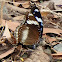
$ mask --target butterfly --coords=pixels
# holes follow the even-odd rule
[[[18,44],[19,42],[23,44],[24,45],[33,45],[39,42],[39,34],[40,36],[39,26],[38,22],[33,20],[28,20],[22,25],[18,26],[16,30],[15,29],[15,34],[17,41]]]
[[[42,38],[43,28],[43,23],[41,15],[37,7],[35,7],[32,13],[28,15],[28,20],[27,20],[21,25],[17,27],[15,31],[15,35],[17,42],[18,43],[22,43],[24,45],[35,45],[39,43],[40,41],[41,36]],[[34,20],[33,21],[33,19],[34,19]]]

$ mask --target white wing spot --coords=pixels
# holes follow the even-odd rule
[[[23,33],[21,34],[23,34],[22,38],[22,42],[26,42],[24,41],[26,40],[28,36],[29,31],[28,28],[29,30],[28,26],[27,29],[23,31]]]
[[[39,23],[37,21],[29,20],[26,22],[29,24],[39,25]]]
[[[35,12],[39,12],[39,10],[37,9],[34,10]]]

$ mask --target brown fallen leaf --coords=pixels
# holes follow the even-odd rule
[[[62,16],[62,14],[60,13],[56,13],[52,10],[51,12],[51,10],[41,9],[40,10],[42,17],[53,18],[57,18]]]
[[[15,21],[24,20],[25,19],[25,15],[21,15],[21,16],[14,17],[13,20]]]
[[[62,35],[59,33],[62,33],[62,30],[60,29],[48,28],[43,28],[43,34],[48,33],[54,33],[60,35]]]
[[[54,37],[51,37],[47,35],[44,35],[42,36],[46,38],[46,42],[52,44],[53,41],[57,41],[58,40]]]
[[[15,48],[14,46],[13,48],[12,48],[4,53],[0,55],[0,59],[4,58],[5,57],[14,52]]]
[[[11,22],[6,20],[6,22],[8,26],[8,28],[12,30],[13,31],[15,31],[16,27],[20,25],[20,23],[18,22]],[[5,20],[3,20],[2,23],[5,27]]]
[[[53,2],[48,2],[50,3],[46,6],[51,10],[55,10],[55,3]]]
[[[10,38],[11,38],[10,31],[9,31],[7,23],[6,24],[5,29],[3,35],[3,37]]]
[[[22,14],[26,15],[30,12],[30,8],[29,10],[24,8],[20,8],[9,4],[5,4],[6,7],[10,10],[18,12]]]
[[[29,1],[24,1],[26,2],[22,3],[22,5],[24,8],[28,8],[30,5]]]
[[[18,7],[20,4],[25,8],[28,8],[30,6],[29,1],[20,1],[16,2],[10,2],[12,3],[16,6]]]
[[[16,39],[15,38],[10,32],[8,28],[7,22],[5,28],[2,38],[3,37],[4,37],[8,39],[11,44],[16,44]]]
[[[45,11],[47,12],[43,11],[41,13],[43,17],[48,17],[46,16],[50,14],[51,16],[51,12]]]
[[[20,4],[21,3],[16,2],[12,2],[14,5],[18,7]]]
[[[52,42],[57,40],[58,39],[54,38],[47,36],[47,38],[50,44],[51,42],[52,44]]]

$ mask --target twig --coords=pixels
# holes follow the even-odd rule
[[[51,11],[58,12],[62,12],[62,8],[61,10],[53,10]]]

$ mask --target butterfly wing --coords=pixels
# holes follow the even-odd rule
[[[33,24],[32,25],[28,24],[26,25],[22,25],[18,30],[18,42],[22,43],[24,45],[32,45],[36,44],[39,40],[39,36],[40,32],[38,31],[39,27]]]

